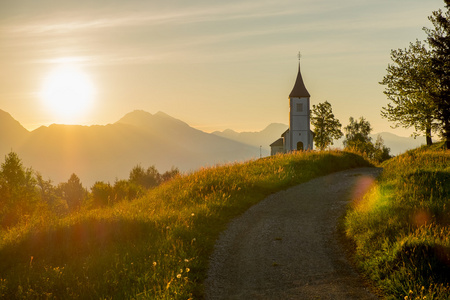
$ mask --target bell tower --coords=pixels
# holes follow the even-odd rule
[[[301,75],[300,66],[300,60],[301,56],[299,52],[299,65],[297,77],[293,88],[289,96],[289,104],[290,108],[289,119],[289,134],[286,141],[286,151],[305,150],[313,150],[313,136],[310,127],[310,95],[306,88]]]

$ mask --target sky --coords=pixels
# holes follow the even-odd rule
[[[295,82],[299,61],[297,55],[301,52],[301,73],[311,97],[311,105],[327,101],[331,103],[335,115],[345,127],[350,117],[365,117],[371,124],[375,133],[386,131],[407,137],[413,130],[391,129],[392,124],[380,117],[380,109],[388,103],[380,84],[390,60],[390,49],[407,48],[410,42],[427,38],[422,27],[431,27],[428,17],[433,11],[445,7],[442,0],[236,0],[225,1],[79,0],[75,1],[47,0],[1,0],[0,8],[0,109],[8,112],[29,130],[55,123],[89,125],[114,123],[127,113],[137,109],[153,113],[162,111],[206,132],[228,129],[239,131],[259,131],[271,123],[288,123],[288,96]],[[69,87],[83,97],[83,90],[87,95],[82,108],[67,106],[65,113],[56,107],[58,99],[48,99],[57,78],[64,78],[63,68],[75,70],[66,77],[79,85]]]

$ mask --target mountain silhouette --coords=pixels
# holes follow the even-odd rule
[[[272,123],[261,131],[255,132],[237,132],[230,129],[227,129],[223,131],[216,131],[212,133],[215,135],[236,141],[238,142],[256,147],[262,146],[262,155],[265,156],[270,155],[270,145],[276,140],[281,137],[281,135],[288,127],[287,125],[279,123]]]
[[[12,150],[18,154],[26,167],[31,167],[42,174],[45,179],[51,179],[55,184],[67,181],[73,172],[79,176],[85,187],[91,187],[96,181],[113,182],[117,179],[127,179],[132,168],[139,164],[145,168],[154,165],[161,173],[173,167],[177,167],[183,172],[193,171],[201,167],[256,158],[269,155],[270,151],[269,145],[278,138],[287,129],[288,125],[275,123],[258,132],[236,132],[230,129],[220,132],[207,133],[191,127],[186,123],[161,112],[153,114],[140,110],[130,112],[113,124],[86,126],[53,124],[49,126],[42,126],[30,132],[26,129],[7,112],[0,110],[0,154],[2,158]],[[386,146],[391,147],[391,154],[397,154],[419,146],[425,142],[423,137],[414,139],[383,132],[382,136]],[[335,142],[333,147],[342,148],[342,139]]]
[[[0,155],[6,155],[10,150],[16,151],[26,167],[31,167],[42,174],[45,179],[50,179],[56,183],[67,181],[72,173],[78,174],[85,187],[90,187],[97,181],[113,182],[117,179],[127,179],[132,168],[139,164],[145,168],[154,164],[161,173],[173,167],[177,167],[183,172],[192,171],[201,167],[249,159],[259,157],[259,147],[254,147],[211,134],[192,128],[187,124],[164,113],[160,112],[153,115],[143,111],[135,111],[127,114],[114,124],[86,126],[76,125],[63,125],[53,124],[49,126],[41,126],[30,133],[24,128],[7,113],[1,113],[0,118],[0,127],[2,146]]]
[[[29,136],[30,132],[26,129],[16,120],[8,113],[0,109],[0,154],[5,154],[9,152],[18,148],[26,139]]]
[[[213,134],[243,143],[256,147],[262,146],[263,150],[263,156],[269,155],[270,151],[270,144],[277,140],[288,127],[287,125],[278,123],[272,123],[263,130],[259,132],[243,132],[239,133],[229,129],[222,131],[215,131]],[[382,133],[371,134],[372,141],[375,142],[379,134],[382,137],[386,146],[390,148],[391,155],[397,155],[403,153],[408,150],[416,148],[427,143],[424,136],[420,136],[416,138],[399,136],[388,132],[380,132]],[[330,147],[343,149],[343,144],[344,138],[332,141],[335,143]]]

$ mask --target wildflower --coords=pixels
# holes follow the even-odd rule
[[[190,270],[190,268],[186,268],[186,272],[189,272]]]
[[[178,279],[181,278],[182,275],[181,274],[177,274],[177,276],[176,276]]]
[[[195,214],[193,213],[191,214],[192,218]]]
[[[153,263],[154,268],[157,264],[157,262],[155,260]]]
[[[183,269],[180,269],[180,273],[183,273]]]

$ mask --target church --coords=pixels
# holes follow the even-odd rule
[[[313,134],[310,128],[310,95],[306,88],[301,75],[300,66],[300,61],[299,63],[298,74],[293,88],[289,96],[289,128],[282,134],[280,138],[270,145],[271,149],[271,155],[274,155],[278,153],[285,153],[293,151],[312,150],[313,148]]]

